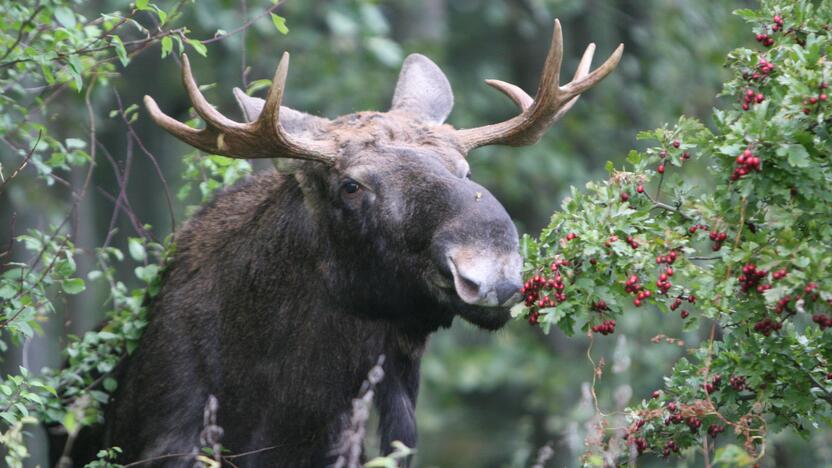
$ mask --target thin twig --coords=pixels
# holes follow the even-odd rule
[[[176,222],[171,194],[169,187],[162,171],[154,155],[148,150],[134,130],[134,128],[125,114],[120,94],[114,90],[118,106],[119,113],[130,134],[143,153],[147,156],[154,168],[158,177],[162,182],[169,213],[171,225],[171,231],[176,231]]]
[[[6,184],[14,178],[27,166],[37,147],[41,139],[43,130],[39,130],[38,135],[35,142],[30,149],[26,154],[22,162],[18,166],[10,175],[8,178],[3,179],[0,183],[0,194],[2,194],[5,188]]]
[[[209,44],[221,41],[228,37],[232,36],[245,31],[259,20],[271,14],[279,7],[283,4],[283,1],[279,1],[265,9],[261,14],[249,20],[245,21],[242,25],[226,34],[209,39],[199,41],[203,44]]]

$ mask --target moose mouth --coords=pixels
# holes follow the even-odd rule
[[[449,256],[444,267],[439,269],[432,282],[439,290],[439,295],[444,303],[448,304],[453,312],[467,321],[483,329],[494,330],[501,328],[510,318],[510,308],[520,300],[519,287],[509,280],[500,282],[496,287],[484,287],[483,283],[462,273],[454,260]],[[496,262],[491,264],[491,269],[498,269],[493,266],[500,264]],[[481,263],[486,266],[486,261]]]

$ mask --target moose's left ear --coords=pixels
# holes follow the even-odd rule
[[[420,54],[411,54],[404,61],[395,90],[391,110],[397,110],[409,112],[416,115],[420,119],[433,124],[442,124],[452,110],[453,104],[453,94],[449,83],[446,77],[436,64],[426,57]]]

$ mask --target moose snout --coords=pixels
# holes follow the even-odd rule
[[[447,257],[448,267],[453,277],[454,287],[458,296],[465,302],[469,304],[489,307],[510,306],[519,300],[522,285],[521,276],[521,269],[522,261],[518,253],[496,254],[463,248],[455,250]]]

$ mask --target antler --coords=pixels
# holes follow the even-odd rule
[[[334,143],[307,139],[289,134],[280,124],[279,115],[289,64],[289,53],[284,53],[279,63],[262,111],[257,119],[250,123],[240,123],[229,119],[213,108],[200,91],[193,77],[188,57],[182,53],[182,79],[195,111],[206,122],[205,129],[196,129],[176,120],[161,112],[155,101],[149,96],[144,97],[145,105],[154,121],[174,136],[188,144],[206,152],[242,159],[257,158],[294,158],[322,162],[330,165],[334,163],[337,153]]]
[[[623,53],[623,43],[618,47],[605,63],[592,72],[588,74],[595,47],[594,43],[588,46],[582,58],[572,81],[563,86],[559,86],[559,77],[563,56],[562,33],[559,21],[555,20],[552,40],[536,95],[534,99],[520,88],[512,84],[497,80],[486,80],[487,84],[502,92],[515,102],[521,110],[520,114],[506,121],[481,127],[458,130],[457,136],[467,151],[483,146],[498,144],[514,146],[522,146],[536,143],[553,123],[561,118],[575,103],[582,93],[595,85],[608,75],[617,65]]]

